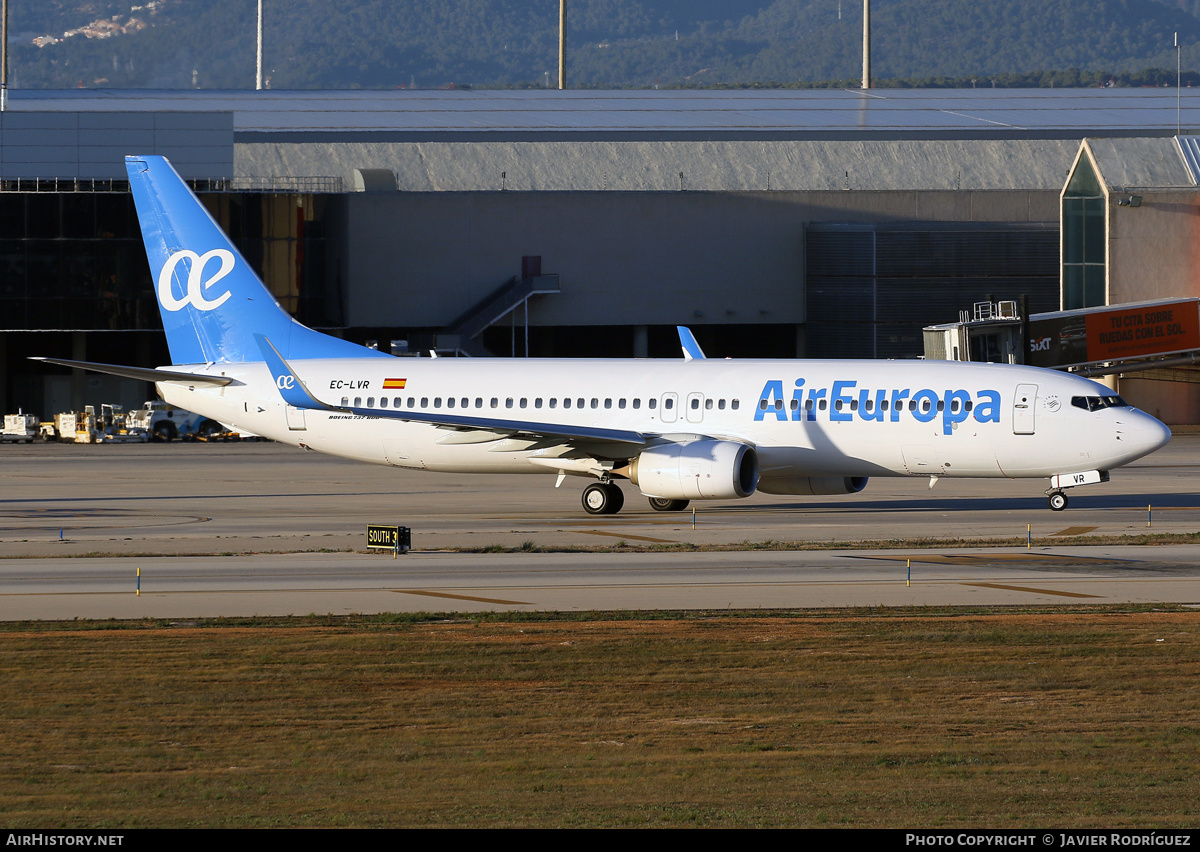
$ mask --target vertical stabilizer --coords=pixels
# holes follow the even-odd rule
[[[263,356],[254,335],[267,335],[281,355],[287,359],[389,357],[346,341],[316,332],[295,321],[277,302],[223,231],[165,158],[148,156],[126,156],[126,166],[172,359],[174,364],[262,361]]]

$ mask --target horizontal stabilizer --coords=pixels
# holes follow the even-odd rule
[[[32,360],[85,370],[152,382],[174,381],[225,386],[232,383],[234,379],[224,376],[216,376],[183,372],[81,361],[43,357],[31,357]]]

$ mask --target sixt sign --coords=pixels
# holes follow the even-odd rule
[[[778,421],[817,421],[819,416],[832,422],[848,422],[856,420],[896,423],[908,418],[924,423],[940,419],[944,434],[949,435],[958,424],[972,417],[979,423],[999,423],[1001,399],[998,391],[988,389],[972,392],[962,389],[946,389],[940,393],[931,389],[879,389],[859,388],[854,380],[835,380],[830,387],[805,387],[805,379],[795,379],[790,398],[785,397],[783,380],[767,380],[760,394],[754,417],[757,422],[773,416]]]

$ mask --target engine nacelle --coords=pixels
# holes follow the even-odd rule
[[[690,442],[666,444],[649,448],[630,463],[629,476],[645,496],[679,500],[726,499],[747,497],[754,493],[758,484],[759,468],[756,451],[748,445],[732,441],[696,440]]]
[[[764,493],[787,495],[828,495],[857,493],[863,490],[868,482],[868,477],[822,476],[824,477],[778,477],[762,478],[758,485],[758,490]]]

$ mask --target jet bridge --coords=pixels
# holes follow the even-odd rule
[[[1069,371],[1090,377],[1200,364],[1200,298],[1187,298],[1141,302],[1020,316],[1016,302],[976,303],[970,313],[963,311],[958,322],[931,326],[924,328],[925,354],[927,359],[1015,363]]]

